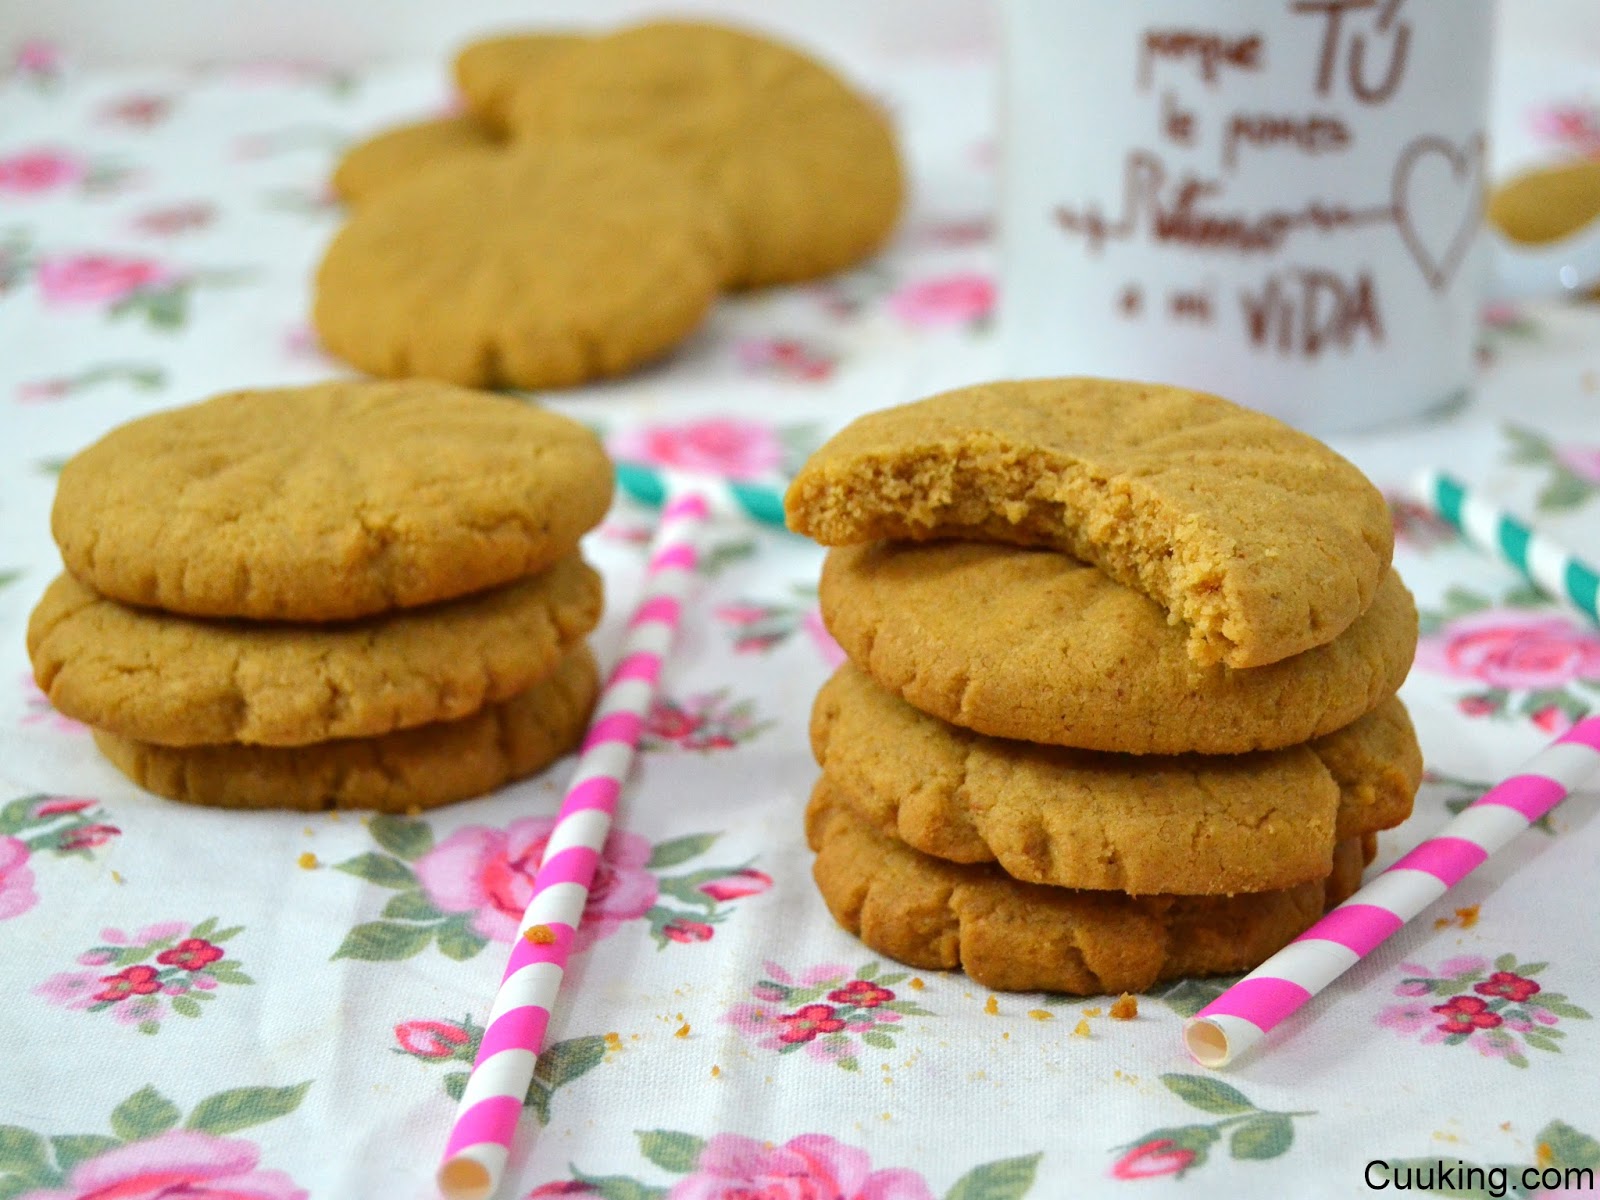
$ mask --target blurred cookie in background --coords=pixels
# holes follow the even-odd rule
[[[418,173],[439,164],[499,154],[503,142],[475,118],[465,115],[426,120],[387,129],[347,150],[331,175],[331,185],[337,197],[349,204],[358,204],[388,187],[408,181]]]
[[[843,269],[873,254],[891,234],[905,201],[903,172],[890,122],[877,105],[826,66],[791,46],[742,30],[711,24],[663,21],[638,25],[570,47],[513,92],[506,107],[509,132],[518,141],[577,140],[620,144],[679,164],[723,202],[734,221],[737,251],[731,284],[750,287],[810,279]]]

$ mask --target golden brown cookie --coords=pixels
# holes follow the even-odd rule
[[[383,131],[347,150],[336,166],[330,181],[335,194],[348,203],[357,204],[386,189],[415,177],[417,173],[441,164],[500,154],[501,141],[483,124],[471,116],[454,116],[401,125]]]
[[[1536,244],[1557,240],[1575,233],[1600,217],[1600,158],[1582,158],[1525,171],[1499,186],[1489,196],[1486,216],[1507,237],[1515,242]],[[1589,290],[1591,298],[1600,299],[1600,286]]]
[[[524,691],[553,672],[572,645],[595,626],[602,610],[601,578],[574,554],[535,576],[469,597],[351,622],[313,626],[179,617],[102,598],[68,574],[53,582],[30,619],[27,644],[38,684],[59,712],[131,739],[174,746],[235,742],[286,747],[349,737],[370,737],[425,723],[454,720]]]
[[[473,116],[493,130],[503,131],[506,125],[508,104],[515,92],[537,78],[555,58],[585,40],[581,35],[562,33],[521,33],[501,35],[474,41],[459,51],[454,62],[454,74],[457,86]]]
[[[312,621],[353,618],[460,596],[535,573],[572,553],[580,536],[603,517],[611,498],[612,469],[596,436],[573,420],[513,399],[415,380],[404,383],[336,382],[297,388],[236,392],[120,425],[71,459],[60,473],[51,526],[69,571],[100,594],[128,603],[193,615]]]
[[[1072,554],[1147,595],[1188,627],[1190,656],[1198,662],[1260,667],[1334,640],[1370,605],[1392,557],[1392,522],[1382,495],[1357,469],[1324,445],[1272,418],[1206,394],[1151,384],[1075,378],[982,384],[860,417],[824,445],[799,472],[785,498],[789,527],[828,546],[891,539],[955,538],[1046,546]]]
[[[1288,889],[1227,897],[1130,896],[1050,887],[1016,881],[994,866],[953,864],[922,854],[876,832],[835,799],[826,780],[819,781],[807,813],[808,838],[817,855],[812,872],[828,908],[838,923],[875,951],[917,968],[963,969],[977,984],[1003,991],[1048,990],[1084,995],[1144,991],[1159,981],[1188,976],[1226,974],[1252,969],[1311,925],[1331,906],[1353,893],[1376,846],[1373,839],[1340,842],[1329,878]]]
[[[1600,217],[1600,158],[1580,158],[1523,172],[1497,187],[1488,199],[1487,216],[1508,238],[1521,243],[1542,243],[1566,237]]]
[[[1200,666],[1188,657],[1184,630],[1170,624],[1154,601],[1061,553],[976,542],[872,543],[835,549],[826,557],[819,595],[824,621],[848,656],[885,688],[943,720],[999,737],[1133,754],[1236,753],[1296,745],[1339,728],[1370,711],[1398,689],[1410,668],[1417,638],[1417,617],[1411,597],[1393,570],[1387,572],[1368,611],[1334,641],[1268,666],[1238,670],[1219,664]]]
[[[394,812],[438,806],[476,796],[542,769],[578,745],[599,687],[597,667],[587,647],[579,645],[552,675],[525,692],[456,721],[429,724],[372,738],[339,740],[298,747],[227,746],[161,747],[96,729],[94,737],[102,752],[138,785],[174,800],[222,808],[284,808],[310,811],[352,807]]]
[[[664,354],[691,334],[709,310],[728,272],[733,243],[725,212],[682,168],[620,147],[563,142],[460,163],[387,189],[359,208],[332,242],[317,272],[313,321],[328,351],[379,376],[435,378],[469,386],[539,388],[566,386],[623,372]]]
[[[1421,753],[1403,704],[1392,698],[1356,723],[1307,745],[1247,755],[1134,757],[1032,745],[974,734],[925,715],[886,692],[848,664],[821,689],[812,713],[811,744],[836,797],[879,831],[931,856],[962,863],[997,861],[1009,875],[1028,882],[1136,894],[1225,894],[1274,890],[1325,878],[1331,871],[1335,844],[1397,825],[1409,816],[1422,771]]]
[[[720,200],[734,219],[739,245],[730,281],[742,287],[809,279],[839,270],[873,254],[893,230],[903,204],[904,184],[891,126],[875,105],[814,59],[789,46],[742,30],[695,22],[661,21],[635,26],[570,48],[516,91],[508,104],[508,123],[515,137],[540,142],[561,139],[612,142],[683,165]]]

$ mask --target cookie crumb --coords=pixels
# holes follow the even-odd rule
[[[314,836],[314,830],[312,826],[308,825],[303,828],[303,835],[309,837]]]
[[[117,871],[113,869],[110,873],[110,875],[114,883],[119,884],[124,883],[124,877]]]
[[[558,940],[555,932],[546,924],[535,924],[527,929],[523,935],[526,941],[535,945],[552,945]]]
[[[1091,1031],[1087,1019],[1081,1019],[1072,1031],[1072,1036],[1086,1038],[1091,1036]]]
[[[1449,926],[1452,922],[1450,918],[1446,917],[1439,917],[1434,922],[1434,929],[1440,930]]]
[[[999,1011],[997,997],[992,994],[987,997],[984,1007],[984,1011],[989,1015],[998,1015]]]
[[[720,1077],[721,1073],[720,1066],[713,1064],[710,1070],[710,1074],[713,1079]]]
[[[1509,1120],[1501,1123],[1500,1128],[1503,1132],[1511,1132],[1512,1124]]]
[[[620,1051],[622,1048],[622,1042],[619,1034],[615,1032],[607,1032],[604,1036],[605,1043],[608,1051]]]
[[[317,869],[320,864],[318,858],[314,853],[308,851],[300,854],[297,859],[297,865],[304,870],[312,870]]]
[[[1554,1155],[1552,1149],[1547,1142],[1539,1142],[1536,1149],[1536,1163],[1542,1169],[1549,1167],[1553,1163]]]
[[[1479,920],[1480,905],[1475,904],[1455,909],[1455,914],[1462,929],[1469,929],[1474,927]]]
[[[1002,1040],[1009,1040],[1011,1036],[1009,1031],[1003,1031],[1002,1036]]]
[[[689,1037],[691,1031],[691,1027],[689,1023],[685,1022],[675,1031],[674,1036],[681,1039],[685,1039]]]
[[[1031,1018],[1038,1021],[1046,1021],[1053,1020],[1053,1014],[1047,1010],[1041,1009],[1034,1009],[1029,1011],[1027,1015]]]
[[[909,981],[908,985],[912,990],[921,991],[926,987],[925,982],[919,977],[912,977]]]
[[[1112,1019],[1126,1021],[1135,1019],[1138,1014],[1138,1005],[1136,997],[1129,993],[1124,992],[1119,997],[1110,1007],[1109,1014]]]
[[[1098,1006],[1095,1007],[1087,1008],[1083,1011],[1082,1015],[1090,1018],[1102,1016],[1102,1009]]]

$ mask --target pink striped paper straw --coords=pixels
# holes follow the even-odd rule
[[[665,506],[648,565],[645,593],[630,622],[620,658],[601,695],[576,768],[534,879],[533,890],[518,932],[435,1180],[446,1200],[486,1200],[498,1188],[572,944],[626,776],[699,559],[698,536],[710,512],[704,496],[690,492]]]
[[[1183,1036],[1187,1050],[1200,1065],[1216,1068],[1229,1064],[1494,853],[1600,770],[1600,716],[1585,718],[1530,761],[1521,772],[1486,792],[1434,837],[1423,842],[1296,939],[1185,1022]]]

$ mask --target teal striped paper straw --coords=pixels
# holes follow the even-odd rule
[[[1429,470],[1418,477],[1415,487],[1420,500],[1476,546],[1510,563],[1541,591],[1576,608],[1591,620],[1600,623],[1600,574],[1561,545],[1480,496],[1444,472]]]
[[[679,495],[691,490],[707,498],[715,515],[737,517],[785,529],[782,490],[736,482],[715,476],[673,471],[634,462],[616,462],[616,479],[621,490],[636,502],[655,508],[663,507],[669,495]]]

